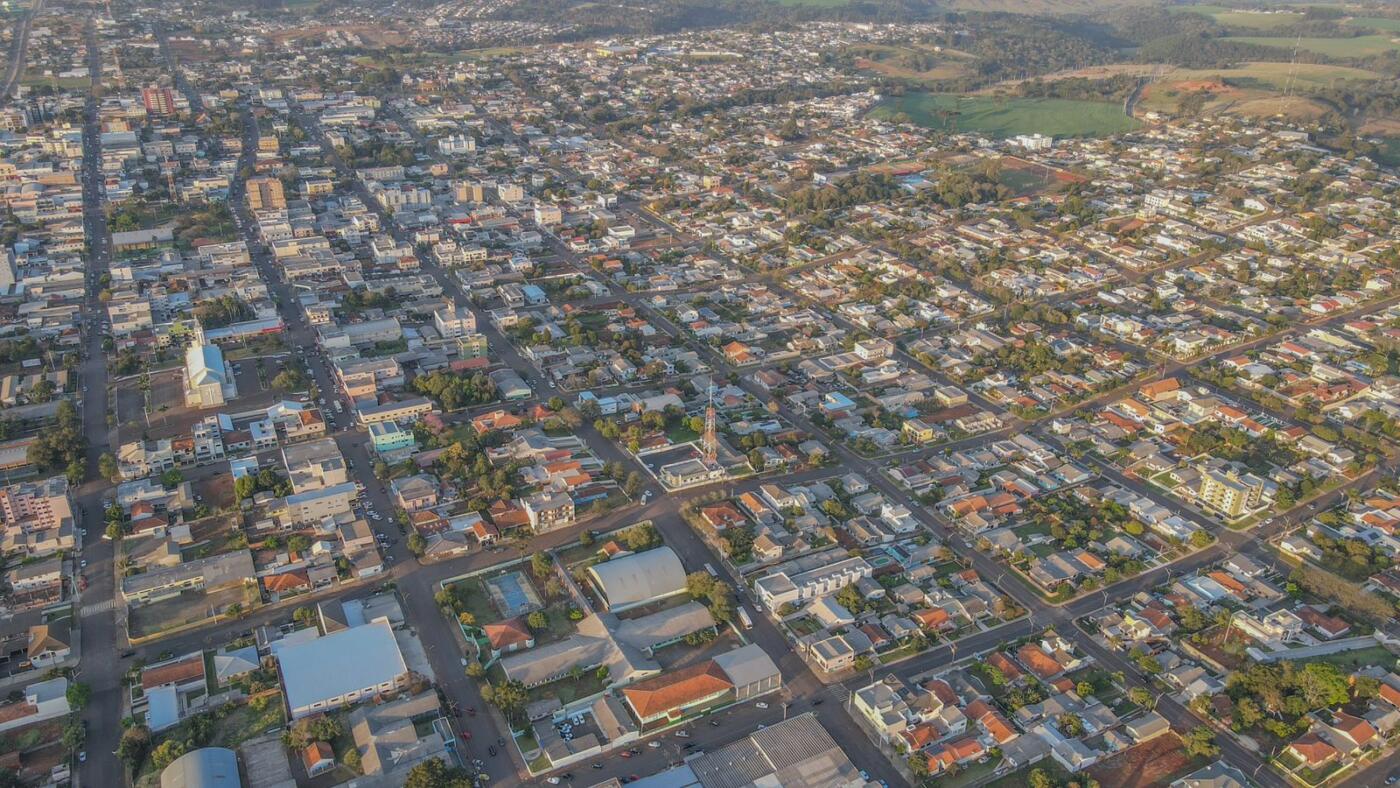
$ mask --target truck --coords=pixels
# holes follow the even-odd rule
[[[738,608],[738,617],[744,629],[750,629],[753,625],[752,620],[747,609],[747,606],[741,605]]]

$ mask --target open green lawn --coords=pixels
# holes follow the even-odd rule
[[[1370,35],[1351,38],[1304,38],[1255,36],[1231,37],[1223,40],[1276,48],[1291,51],[1295,43],[1304,50],[1328,56],[1341,58],[1364,57],[1380,54],[1400,48],[1400,43],[1396,43],[1391,35]]]
[[[1357,17],[1346,20],[1346,25],[1382,31],[1396,32],[1400,32],[1400,19],[1376,17]]]
[[[1371,665],[1378,666],[1386,670],[1394,670],[1397,663],[1397,657],[1384,647],[1377,645],[1369,648],[1347,651],[1306,660],[1310,662],[1320,662],[1329,663],[1348,671],[1354,671],[1359,668]]]
[[[872,111],[873,116],[886,118],[904,112],[914,123],[930,128],[977,133],[1000,138],[1037,132],[1058,137],[1103,136],[1128,131],[1138,126],[1138,122],[1125,116],[1116,103],[1055,99],[1006,98],[986,96],[960,96],[951,94],[912,93],[884,101]]]

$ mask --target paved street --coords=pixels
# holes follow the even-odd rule
[[[85,230],[89,243],[89,283],[84,331],[84,356],[79,374],[85,391],[82,418],[88,444],[87,481],[76,493],[83,533],[82,557],[88,561],[88,589],[82,594],[81,639],[83,657],[80,680],[92,686],[92,698],[82,717],[88,726],[87,761],[78,765],[78,781],[95,786],[107,785],[120,768],[114,755],[121,729],[115,723],[122,717],[121,680],[124,662],[116,654],[122,638],[116,627],[116,613],[112,604],[116,595],[113,544],[102,537],[105,526],[101,499],[112,490],[98,472],[98,457],[113,449],[108,421],[107,356],[102,347],[101,317],[103,310],[96,281],[110,267],[111,253],[100,193],[101,171],[101,150],[96,98],[101,80],[101,48],[94,28],[88,27],[88,54],[92,85],[85,112],[83,173]]]

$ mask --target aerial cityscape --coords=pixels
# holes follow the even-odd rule
[[[655,788],[1309,788],[1400,784],[1400,4],[1389,2],[1086,0],[645,0],[621,5],[567,0],[2,0],[0,58],[0,788],[450,788],[552,785]]]

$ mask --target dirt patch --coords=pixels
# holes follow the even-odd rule
[[[1194,766],[1193,759],[1185,753],[1181,740],[1172,732],[1133,747],[1109,758],[1090,768],[1087,773],[1102,785],[1120,788],[1146,788],[1169,785],[1175,778],[1189,771]]]
[[[218,510],[234,505],[234,481],[232,475],[228,473],[220,473],[198,480],[193,483],[194,494],[202,499],[202,503],[212,510]]]

